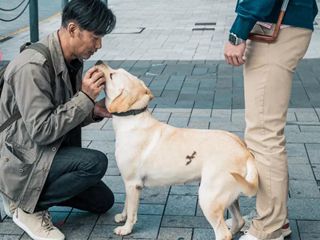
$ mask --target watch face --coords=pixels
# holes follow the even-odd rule
[[[232,34],[229,34],[229,42],[235,45],[236,43],[236,36]]]

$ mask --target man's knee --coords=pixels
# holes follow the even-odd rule
[[[83,161],[82,166],[83,170],[90,174],[98,177],[96,178],[100,180],[104,175],[107,169],[108,165],[108,160],[107,156],[103,153],[97,150],[89,149],[88,148],[85,154],[86,154],[86,159],[87,160]]]
[[[99,151],[95,150],[94,149],[95,153],[95,156],[96,166],[100,173],[101,178],[105,175],[108,165],[108,159],[106,155],[106,154],[103,153]]]

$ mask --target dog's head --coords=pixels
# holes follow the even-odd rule
[[[97,61],[96,66],[105,74],[106,82],[106,107],[110,113],[117,113],[126,112],[130,110],[137,109],[141,109],[147,106],[150,100],[154,98],[150,90],[143,81],[134,76],[123,69],[113,69],[106,64],[101,61]]]

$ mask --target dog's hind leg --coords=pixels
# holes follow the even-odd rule
[[[220,196],[224,193],[222,191],[220,192],[214,191],[211,189],[207,189],[208,186],[204,187],[202,182],[201,185],[199,189],[199,203],[202,210],[205,216],[213,228],[216,236],[216,240],[230,240],[232,239],[232,235],[230,231],[228,229],[224,219],[224,211],[226,207],[226,202],[223,197]]]
[[[138,187],[137,184],[130,183],[126,183],[126,203],[125,205],[127,216],[125,224],[114,229],[114,233],[122,236],[130,234],[132,231],[132,229],[137,220],[137,213],[139,202],[140,195],[141,191],[141,187]]]
[[[237,198],[228,208],[231,213],[232,217],[232,224],[231,231],[232,235],[234,235],[241,230],[241,229],[245,223],[245,222],[241,215],[240,211],[239,202]]]

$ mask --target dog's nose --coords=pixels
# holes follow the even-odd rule
[[[97,65],[103,65],[105,63],[101,60],[99,60],[94,64]]]

